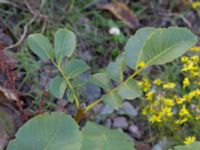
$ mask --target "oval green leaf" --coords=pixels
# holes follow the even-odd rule
[[[123,98],[116,92],[118,91],[113,91],[109,93],[104,96],[103,99],[104,103],[105,103],[110,107],[113,109],[118,109],[122,106],[123,102]]]
[[[136,69],[138,61],[139,61],[141,55],[142,49],[146,41],[151,34],[152,33],[155,31],[155,28],[151,27],[144,27],[146,28],[142,28],[137,31],[134,36],[131,36],[125,46],[125,61],[128,66],[133,69]]]
[[[160,28],[153,32],[150,36],[146,41],[144,47],[142,48],[142,52],[140,61],[144,61],[147,65],[147,66],[151,65],[164,64],[173,60],[181,56],[182,55],[191,47],[197,42],[197,37],[189,30],[185,28],[173,27],[169,27],[171,28]]]
[[[70,117],[63,113],[62,113],[55,112],[50,114],[48,113],[43,114],[35,117],[29,121],[23,126],[20,128],[16,135],[16,139],[12,140],[8,145],[8,146],[7,150],[79,150],[81,146],[82,136],[79,130],[79,128],[75,121]]]
[[[88,122],[84,128],[83,127],[82,133],[83,137],[83,141],[82,145],[81,150],[135,150],[134,145],[132,140],[129,136],[122,132],[122,130],[118,129],[109,129],[92,122]]]
[[[118,56],[115,62],[110,62],[108,66],[107,65],[107,70],[108,74],[112,80],[113,79],[115,81],[119,82],[119,83],[123,81],[123,72],[125,68],[124,55],[119,55],[121,56]]]
[[[57,76],[51,80],[50,86],[50,90],[53,95],[58,98],[62,98],[64,94],[67,87],[67,83],[62,77],[58,76]]]
[[[73,59],[68,62],[67,63],[64,67],[65,72],[67,75],[69,79],[72,79],[78,76],[89,69],[89,67],[83,60],[77,59]]]
[[[127,80],[127,82],[122,83],[119,88],[118,91],[118,92],[121,97],[125,99],[132,100],[136,98],[141,96],[142,95],[142,91],[141,90],[137,83],[137,81],[133,79],[129,79],[131,80]]]
[[[70,57],[73,53],[75,49],[76,45],[76,37],[74,33],[66,29],[59,29],[55,34],[54,45],[56,52],[56,57],[58,62],[61,62],[63,57],[68,56],[66,57]]]
[[[28,37],[28,44],[33,53],[37,55],[39,57],[44,61],[47,61],[49,59],[53,59],[53,56],[54,54],[52,46],[47,38],[41,34],[33,34]]]
[[[67,100],[71,102],[75,101],[74,100],[74,94],[72,90],[70,89],[68,89],[67,92]]]
[[[110,79],[107,72],[100,72],[102,73],[97,73],[93,74],[90,80],[91,82],[97,85],[102,88],[106,91],[108,92],[110,89],[111,84]]]

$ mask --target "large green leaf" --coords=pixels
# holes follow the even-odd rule
[[[123,80],[123,72],[125,67],[124,56],[125,55],[121,55],[119,56],[118,56],[115,62],[110,62],[107,68],[108,76],[109,74],[110,78],[118,82],[122,82]]]
[[[110,107],[114,109],[117,109],[122,106],[123,102],[123,98],[119,95],[117,91],[114,91],[110,92],[103,97],[103,101]]]
[[[82,145],[81,150],[135,150],[133,142],[131,138],[129,137],[119,129],[109,129],[92,122],[88,122],[82,131],[83,137],[83,141]]]
[[[160,28],[155,30],[148,38],[145,43],[144,47],[142,48],[142,52],[140,61],[143,61],[148,65],[164,64],[171,61],[185,53],[185,52],[197,42],[197,38],[192,32],[185,28],[171,27],[169,28]]]
[[[62,77],[58,76],[56,76],[56,77],[52,79],[50,85],[50,89],[53,95],[58,98],[62,98],[64,94],[67,87],[67,83]]]
[[[29,121],[23,126],[20,128],[16,135],[16,139],[12,140],[8,145],[8,146],[7,150],[79,150],[81,146],[82,136],[78,126],[74,120],[70,117],[63,113],[62,113],[55,112],[50,114],[48,113],[43,114],[35,117]]]
[[[127,81],[127,82],[122,83],[119,87],[119,88],[118,92],[121,97],[125,99],[132,99],[132,100],[136,98],[136,97],[140,97],[142,94],[142,92],[139,86],[138,85],[136,80],[132,79],[128,80]]]
[[[144,27],[146,28],[142,28],[137,31],[134,36],[131,36],[125,46],[125,61],[128,66],[133,69],[135,69],[137,66],[137,64],[139,60],[141,55],[142,49],[146,41],[150,36],[153,31],[155,31],[155,28],[151,27]]]
[[[83,60],[77,59],[73,59],[68,62],[67,63],[64,67],[65,72],[67,75],[69,79],[70,79],[74,78],[78,76],[89,69],[89,67]]]
[[[200,142],[195,142],[194,143],[187,145],[177,146],[173,149],[176,150],[200,150]]]
[[[91,82],[99,86],[104,89],[104,90],[108,92],[110,89],[110,84],[111,86],[110,79],[107,72],[103,72],[101,73],[97,73],[92,75],[91,80]]]
[[[41,34],[33,34],[29,36],[28,39],[28,44],[30,48],[33,52],[34,53],[44,61],[46,61],[51,58],[52,60],[53,58],[53,56],[54,54],[52,46],[47,38]]]
[[[74,33],[66,29],[59,29],[55,34],[54,44],[56,52],[56,57],[58,62],[61,62],[63,57],[66,57],[64,56],[70,57],[73,53],[75,49],[76,43],[76,37]]]

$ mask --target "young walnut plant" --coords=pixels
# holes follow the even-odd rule
[[[108,129],[95,123],[89,122],[80,130],[77,122],[79,122],[84,114],[101,102],[102,102],[114,109],[118,109],[122,105],[124,100],[133,100],[143,94],[134,77],[150,65],[162,65],[175,59],[182,55],[197,42],[196,36],[186,28],[171,27],[169,28],[159,28],[147,27],[138,30],[128,41],[125,47],[125,52],[116,58],[115,62],[110,62],[105,70],[92,75],[88,81],[97,85],[103,89],[106,94],[99,99],[89,104],[83,109],[80,105],[80,95],[79,93],[80,87],[85,85],[81,80],[81,74],[88,70],[89,67],[83,60],[71,58],[75,49],[76,43],[76,38],[73,32],[66,29],[60,29],[55,33],[54,48],[46,37],[40,34],[33,34],[28,37],[28,44],[33,53],[35,53],[38,57],[44,61],[50,60],[58,70],[60,74],[53,79],[50,84],[50,89],[53,95],[58,98],[62,98],[65,92],[67,93],[67,98],[70,102],[75,103],[78,112],[76,116],[76,121],[69,116],[63,113],[54,112],[50,114],[46,113],[35,117],[29,121],[22,127],[18,131],[15,139],[10,142],[7,149],[10,150],[23,150],[27,149],[32,150],[112,150],[134,150],[134,143],[128,136],[120,130]],[[124,80],[123,72],[126,66],[127,66],[134,70],[133,74]],[[114,88],[112,88],[112,80],[119,84]]]

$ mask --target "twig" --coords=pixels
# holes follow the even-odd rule
[[[181,18],[186,25],[190,28],[192,28],[192,26],[189,20],[184,16],[180,14],[176,13],[162,13],[162,12],[158,14],[165,16],[170,16],[168,17],[172,16],[173,18],[173,16]]]
[[[4,48],[7,49],[12,49],[19,46],[20,44],[21,46],[21,44],[24,40],[26,37],[28,29],[28,26],[34,22],[37,17],[38,16],[34,16],[24,27],[24,30],[22,35],[18,41],[14,44]]]
[[[26,6],[30,12],[33,16],[30,21],[26,24],[25,24],[22,36],[20,38],[15,44],[5,47],[4,50],[8,49],[12,49],[18,47],[23,42],[26,37],[28,30],[29,25],[30,25],[38,18],[36,17],[42,18],[44,19],[44,23],[42,29],[42,34],[45,30],[46,26],[46,16],[43,15],[38,12],[34,11],[31,7],[27,0],[24,0],[24,1],[26,5]]]
[[[32,15],[37,16],[37,14],[31,7],[27,1],[28,0],[24,0],[25,3],[31,14],[34,14]]]
[[[27,1],[28,0],[24,0],[25,3],[31,14],[33,14],[33,15],[38,17],[44,20],[44,23],[43,24],[41,33],[45,33],[44,32],[46,28],[47,20],[47,16],[42,14],[38,11],[34,11],[31,7]],[[42,8],[42,3],[40,6],[40,11]]]
[[[26,5],[27,7],[34,16],[32,17],[30,21],[26,24],[25,24],[22,36],[20,38],[15,44],[5,47],[4,50],[8,49],[12,49],[18,47],[23,42],[26,37],[28,30],[28,26],[33,23],[36,19],[38,15],[35,13],[34,12],[27,1],[25,0]]]

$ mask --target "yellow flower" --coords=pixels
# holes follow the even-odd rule
[[[192,8],[195,9],[196,9],[200,8],[200,2],[193,2],[192,4]]]
[[[161,79],[156,79],[156,81],[155,79],[153,83],[157,85],[161,85],[162,83]]]
[[[143,115],[147,115],[148,112],[147,109],[143,109],[142,112]]]
[[[200,51],[200,46],[195,46],[191,48],[190,47],[190,51],[195,51],[196,52]]]
[[[185,87],[189,86],[190,82],[189,78],[185,77],[187,78],[184,78],[183,83],[183,88],[187,88]]]
[[[143,90],[145,92],[149,91],[151,87],[151,83],[147,80],[149,79],[143,79],[145,80],[140,83],[139,84],[139,85]]]
[[[197,68],[193,65],[195,64],[191,61],[189,61],[189,63],[184,65],[184,66],[182,70],[182,71],[186,71],[184,72],[191,70],[195,70]]]
[[[152,117],[151,115],[150,122],[154,123],[157,122],[161,122],[161,117],[157,115],[153,115]]]
[[[187,144],[193,144],[191,143],[195,142],[196,138],[195,136],[189,136],[185,138],[184,143],[185,144],[189,145]]]
[[[181,59],[182,62],[188,62],[189,58],[186,56],[182,56]]]
[[[181,116],[185,116],[190,114],[186,108],[184,104],[179,112],[180,117]]]
[[[197,120],[199,120],[200,119],[200,115],[198,115],[194,118]]]
[[[138,68],[142,69],[146,67],[146,65],[144,61],[140,61],[137,65],[137,69]]]
[[[192,56],[191,59],[192,61],[198,63],[199,61],[199,56],[195,55],[196,56]]]
[[[170,99],[165,98],[164,101],[165,105],[170,107],[173,106],[174,106],[174,101]]]
[[[200,96],[200,89],[196,89],[192,91],[186,95],[184,95],[184,100],[185,98],[188,102],[189,101],[195,97]]]
[[[163,84],[163,89],[172,89],[176,87],[175,83],[168,82],[170,83]]]
[[[200,96],[200,89],[194,89],[196,90],[192,91],[193,95],[196,96]]]
[[[183,104],[184,100],[185,102],[186,100],[187,99],[183,98],[176,97],[175,99],[177,104]]]
[[[161,110],[160,115],[161,116],[166,116],[171,117],[173,114],[170,107],[165,107]]]
[[[155,94],[155,92],[153,91],[149,91],[151,92],[146,93],[146,99],[148,100],[152,100]]]

